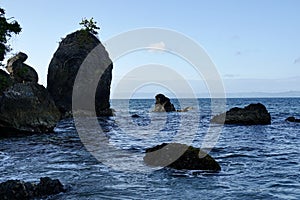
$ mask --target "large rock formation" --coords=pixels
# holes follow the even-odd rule
[[[66,117],[72,112],[72,95],[74,82],[79,69],[81,65],[90,52],[96,47],[102,49],[102,54],[98,55],[101,62],[97,63],[99,69],[104,70],[104,71],[98,83],[97,91],[95,95],[95,106],[97,115],[111,115],[109,99],[110,93],[110,87],[112,76],[112,69],[113,65],[104,47],[94,35],[84,30],[80,30],[66,36],[61,42],[50,63],[48,71],[47,83],[47,87],[61,113]],[[83,98],[91,98],[90,95],[86,96],[87,91],[83,90],[82,93]],[[89,77],[86,77],[85,81],[89,81]],[[96,73],[94,70],[88,73]]]
[[[8,71],[15,82],[20,82],[18,83],[27,82],[32,82],[37,83],[38,81],[38,75],[36,71],[31,67],[24,63],[28,57],[25,53],[21,52],[18,53],[18,54],[8,60],[6,68],[7,72]]]
[[[165,143],[146,150],[146,154],[144,158],[145,163],[151,166],[158,166],[171,168],[180,170],[184,169],[191,170],[203,170],[216,171],[220,171],[221,169],[220,165],[210,156],[204,152],[197,148],[183,144],[175,143]]]
[[[4,91],[8,88],[13,84],[13,80],[11,79],[10,75],[1,69],[0,70],[0,96],[2,96]]]
[[[5,200],[26,200],[39,198],[44,198],[50,195],[58,194],[66,191],[64,187],[58,179],[56,179],[52,180],[51,178],[47,177],[43,177],[38,184],[16,180],[9,180],[0,184],[0,199]]]
[[[264,125],[271,124],[271,118],[270,113],[269,113],[264,105],[260,103],[256,103],[258,104],[251,104],[243,108],[238,108],[236,107],[231,109],[225,113],[223,113],[213,117],[211,121],[212,123],[227,124],[251,125]],[[225,118],[225,123],[224,121]]]
[[[60,114],[47,90],[42,86],[35,83],[16,83],[5,91],[0,99],[0,136],[10,136],[15,134],[26,133],[47,132],[51,132],[60,118]]]
[[[176,111],[175,107],[174,106],[170,101],[170,99],[162,94],[159,94],[155,96],[156,101],[155,105],[154,112],[169,112]]]
[[[60,113],[49,93],[44,86],[37,84],[38,76],[35,70],[31,67],[23,63],[27,59],[27,55],[21,52],[9,59],[6,68],[10,73],[10,75],[0,69],[0,137],[5,137],[31,133],[52,132],[57,123],[60,119]]]

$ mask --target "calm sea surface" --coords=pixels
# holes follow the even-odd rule
[[[18,179],[37,182],[40,177],[47,176],[60,179],[63,184],[68,188],[68,192],[50,197],[50,199],[199,199],[300,199],[300,123],[293,123],[285,122],[285,118],[292,116],[300,118],[300,98],[263,98],[259,99],[226,99],[226,109],[234,107],[243,107],[251,103],[263,103],[271,114],[272,118],[272,125],[246,126],[227,125],[223,127],[208,124],[214,110],[210,99],[199,99],[195,106],[195,101],[187,99],[178,102],[173,100],[176,108],[191,106],[195,108],[188,112],[176,113],[155,113],[151,112],[155,100],[112,100],[112,106],[116,111],[116,116],[107,119],[98,119],[103,128],[102,132],[88,126],[91,119],[77,119],[76,128],[73,120],[62,120],[55,130],[55,134],[44,134],[18,138],[8,138],[0,139],[0,182],[10,179]],[[219,173],[195,171],[180,171],[147,167],[142,161],[145,149],[163,142],[178,142],[190,144],[197,147],[203,147],[203,143],[209,138],[218,139],[210,153],[220,164],[222,169]],[[214,135],[209,130],[222,130]],[[132,114],[138,114],[141,118],[131,118]]]

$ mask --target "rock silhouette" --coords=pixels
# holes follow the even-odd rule
[[[176,111],[176,110],[173,104],[171,103],[169,98],[162,94],[159,94],[155,96],[156,101],[155,104],[154,112],[171,112]]]
[[[260,103],[256,103],[258,104],[251,104],[243,108],[238,108],[236,107],[231,109],[225,113],[220,114],[213,117],[211,121],[212,123],[225,124],[229,124],[250,125],[264,125],[271,124],[271,118],[270,113],[269,113],[264,105]]]
[[[44,86],[40,85],[36,83],[16,83],[5,91],[0,99],[0,136],[8,136],[16,134],[39,133],[52,132],[60,118],[60,114],[53,101],[50,95]]]
[[[171,168],[180,170],[184,169],[191,170],[203,170],[216,171],[220,171],[221,169],[220,165],[210,156],[204,152],[197,148],[183,144],[175,143],[164,143],[155,147],[146,149],[146,154],[144,158],[145,163],[151,166],[158,166]]]
[[[98,83],[96,94],[94,93],[90,94],[86,85],[90,84],[90,77],[84,77],[81,81],[82,85],[78,86],[83,88],[79,98],[82,98],[82,110],[87,109],[91,107],[96,108],[96,113],[98,116],[107,115],[112,115],[112,112],[110,108],[109,98],[110,94],[110,87],[112,76],[112,71],[113,65],[104,47],[100,42],[97,37],[85,30],[79,30],[68,35],[61,41],[57,50],[54,54],[48,69],[47,84],[47,88],[54,100],[56,105],[64,117],[68,117],[72,116],[72,95],[75,78],[82,63],[93,49],[96,47],[102,52],[97,54],[97,63],[92,63],[92,65],[97,65],[97,70],[88,71],[87,74],[93,75],[97,72],[101,77]],[[95,98],[95,105],[85,105],[85,103],[87,98]],[[100,71],[104,71],[102,75]]]
[[[15,200],[27,200],[39,198],[44,198],[50,195],[58,194],[66,191],[60,181],[57,179],[52,180],[51,178],[47,177],[42,177],[44,178],[40,178],[40,182],[37,184],[29,182],[26,182],[18,180],[9,180],[0,184],[0,199]]]
[[[15,82],[20,82],[18,83],[27,82],[32,82],[37,83],[38,81],[38,75],[36,71],[31,67],[24,63],[28,57],[25,53],[21,52],[18,53],[18,54],[9,59],[7,63],[6,70],[8,71]]]
[[[286,120],[286,121],[291,122],[293,122],[300,123],[300,119],[296,119],[295,117],[288,117]]]

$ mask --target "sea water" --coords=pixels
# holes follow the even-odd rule
[[[182,100],[183,104],[176,100],[172,100],[178,109],[187,105],[195,108],[187,112],[163,113],[152,113],[154,100],[137,99],[127,100],[112,100],[111,104],[116,111],[114,117],[106,118],[99,118],[99,123],[102,127],[100,132],[89,130],[79,130],[74,120],[68,119],[61,121],[55,129],[55,134],[38,134],[25,137],[7,138],[0,139],[0,182],[12,179],[37,182],[40,177],[47,176],[60,179],[68,190],[64,193],[52,196],[48,199],[196,199],[300,199],[300,123],[291,123],[284,120],[291,115],[300,118],[300,98],[279,98],[241,99],[226,99],[226,109],[234,107],[243,107],[251,103],[263,103],[271,114],[273,124],[252,126],[226,125],[221,128],[214,145],[209,154],[217,160],[221,166],[222,170],[216,173],[202,171],[176,170],[161,168],[152,168],[145,165],[142,161],[146,148],[166,142],[179,142],[201,147],[210,128],[216,126],[209,123],[213,113],[211,99],[198,99],[198,105],[193,105],[195,101],[187,99]],[[82,133],[92,137],[93,142],[100,138],[105,139],[105,143],[99,142],[98,149],[94,151],[83,139]],[[88,124],[88,119],[82,119],[79,123]],[[132,118],[132,114],[138,114],[138,118]]]

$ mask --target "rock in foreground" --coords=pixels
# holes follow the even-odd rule
[[[9,180],[0,184],[0,199],[6,200],[26,200],[44,197],[51,195],[57,194],[66,191],[61,183],[58,179],[52,180],[52,179],[48,177],[43,177],[45,178],[41,178],[39,183],[35,184],[30,182],[25,182],[18,180]]]
[[[176,111],[176,110],[174,106],[170,101],[170,99],[162,94],[159,94],[155,96],[156,101],[155,105],[154,112],[171,112]]]
[[[56,124],[60,119],[60,114],[47,90],[43,86],[36,83],[16,83],[5,91],[0,99],[0,136],[10,136],[11,134],[36,133],[44,132],[44,133],[53,131],[53,129],[56,125]]]
[[[236,107],[231,109],[225,113],[223,113],[213,117],[211,121],[212,123],[225,124],[229,124],[250,125],[264,125],[271,124],[271,116],[264,105],[260,103],[256,103],[258,104],[251,104],[243,108],[238,108]],[[224,121],[225,118],[225,123]]]
[[[175,143],[165,143],[146,150],[146,156],[144,157],[144,161],[147,165],[154,166],[166,167],[180,170],[184,169],[191,170],[203,170],[216,171],[220,171],[221,169],[220,165],[210,156],[204,152],[197,148],[183,144]]]

